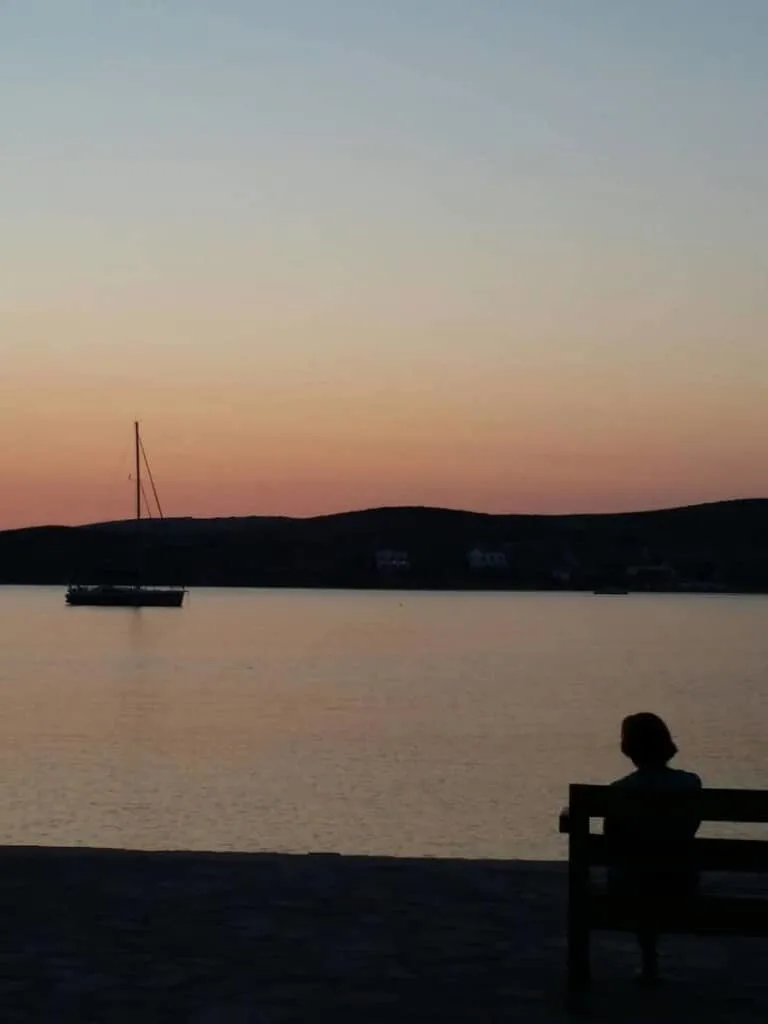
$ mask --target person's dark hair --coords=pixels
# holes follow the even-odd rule
[[[658,716],[648,711],[627,716],[623,721],[621,732],[621,751],[638,767],[663,767],[674,757],[678,749],[665,722]]]

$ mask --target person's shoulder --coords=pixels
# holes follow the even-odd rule
[[[702,781],[699,775],[693,772],[679,769],[675,769],[676,780],[680,788],[691,789],[699,789],[703,788]]]
[[[615,780],[609,784],[611,787],[624,788],[635,788],[639,783],[638,772],[635,771],[625,776]]]
[[[679,769],[666,768],[662,771],[647,771],[637,770],[612,782],[609,786],[626,789],[668,789],[697,790],[702,788],[701,778],[695,773]]]

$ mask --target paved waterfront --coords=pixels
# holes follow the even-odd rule
[[[183,1024],[269,1024],[276,1022],[481,1022],[510,1021],[553,1022],[567,1019],[562,1010],[565,886],[563,864],[260,854],[156,853],[6,847],[1,850],[0,894],[4,923],[0,953],[0,1002],[3,1022],[179,1022]],[[614,1022],[761,1021],[768,1019],[768,989],[761,963],[766,947],[762,940],[673,939],[665,946],[670,981],[656,993],[637,992],[630,979],[635,965],[634,947],[628,937],[602,936],[596,941],[594,1019]]]

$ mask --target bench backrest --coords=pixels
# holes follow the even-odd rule
[[[569,790],[569,861],[578,870],[610,863],[613,856],[604,836],[590,832],[590,820],[612,814],[630,815],[649,820],[666,817],[673,819],[677,815],[706,822],[751,823],[768,823],[768,790],[705,789],[689,792],[670,792],[628,791],[619,787],[575,784]],[[676,848],[684,848],[684,856],[687,863],[700,869],[768,872],[768,840],[696,838],[682,844],[666,841],[661,837],[665,857],[674,857]]]

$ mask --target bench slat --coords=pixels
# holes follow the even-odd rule
[[[656,852],[660,867],[671,867],[676,864],[701,870],[768,873],[768,840],[698,838],[681,844],[662,842],[654,849],[653,842],[636,849],[636,861],[644,865],[651,866]],[[603,835],[590,835],[582,848],[581,853],[591,866],[607,866],[615,861],[610,845]]]
[[[768,790],[706,789],[690,792],[630,791],[621,787],[573,784],[569,788],[569,811],[571,822],[576,817],[602,817],[611,812],[631,810],[638,813],[659,814],[681,812],[694,815],[705,821],[768,823]]]

